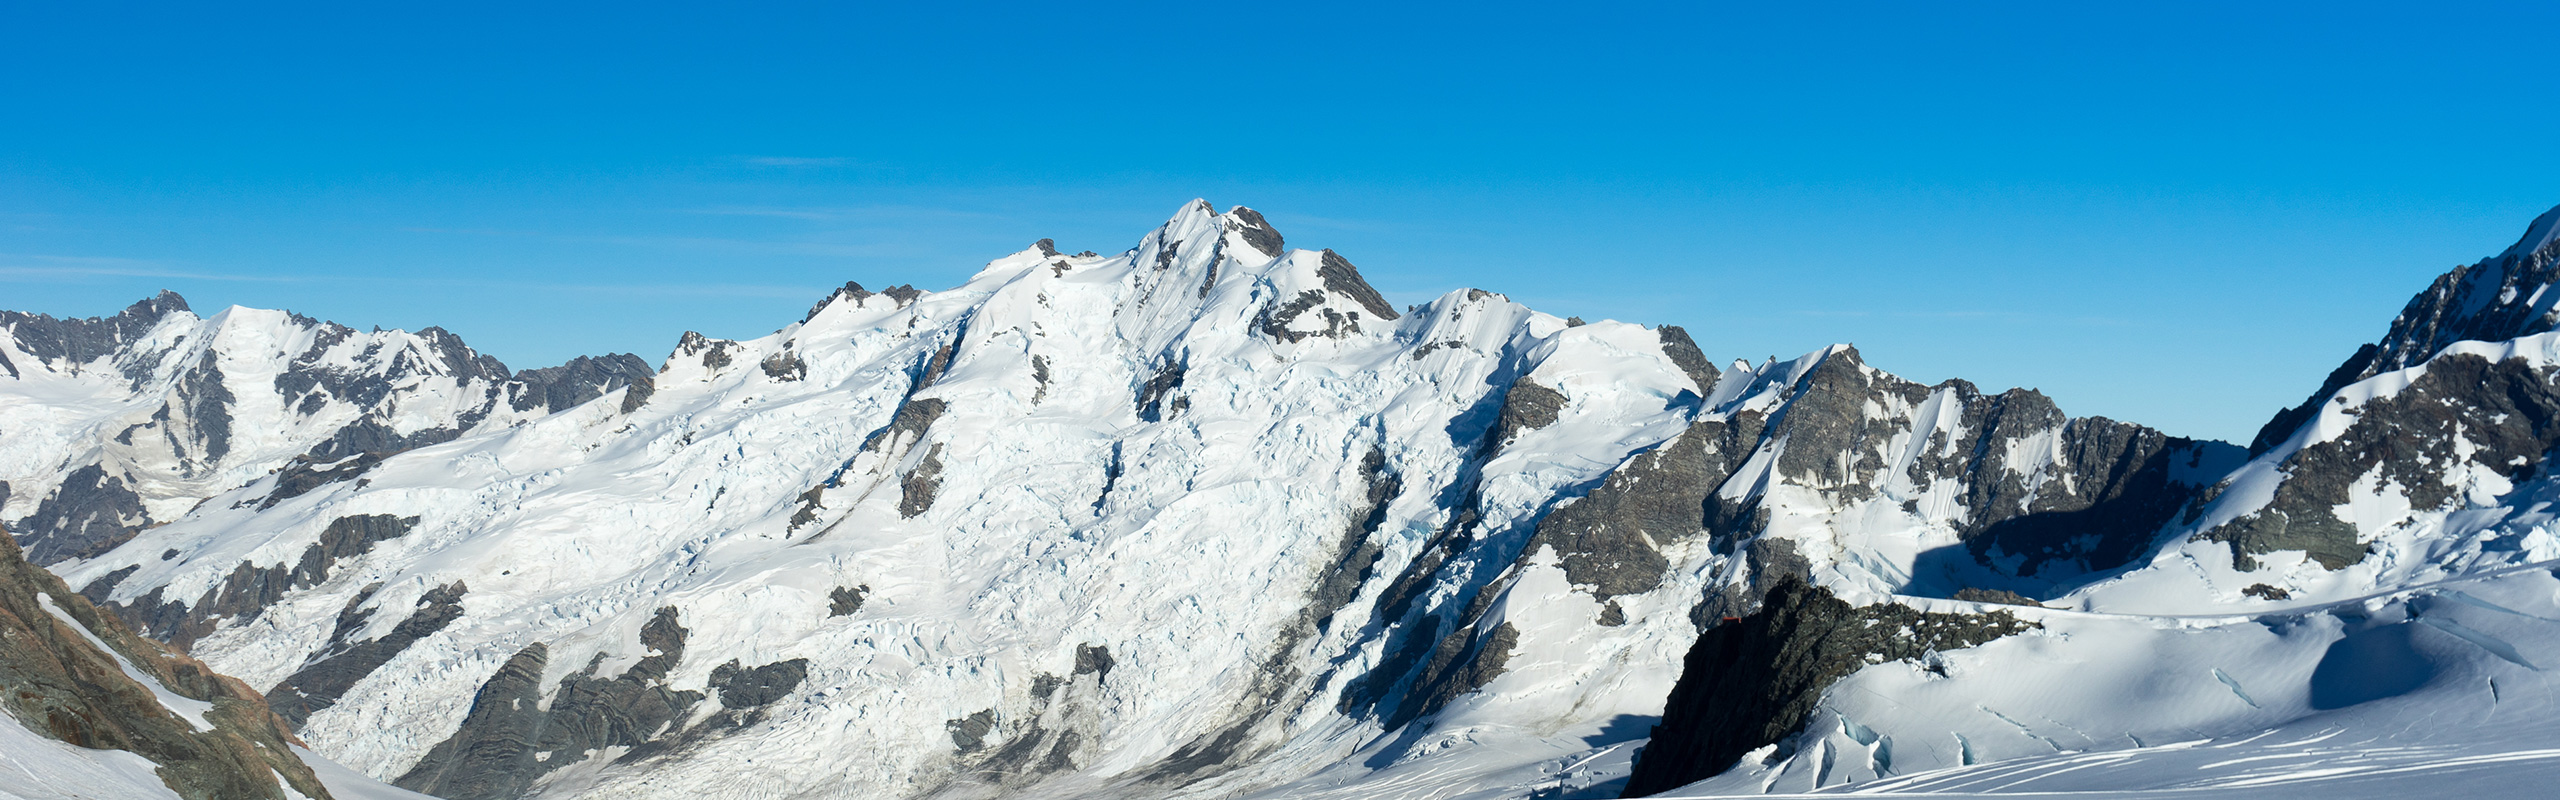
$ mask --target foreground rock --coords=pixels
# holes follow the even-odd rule
[[[0,535],[0,690],[0,703],[15,723],[46,737],[83,748],[123,750],[146,758],[169,789],[189,800],[234,800],[332,797],[311,770],[291,753],[292,738],[255,691],[138,635],[67,588],[59,578],[26,562],[13,539]]]

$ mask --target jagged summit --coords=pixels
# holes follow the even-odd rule
[[[2498,255],[2446,272],[2408,302],[2379,341],[2362,346],[2334,371],[2303,405],[2281,412],[2260,430],[2250,449],[2260,454],[2294,433],[2316,410],[2316,404],[2346,385],[2383,373],[2419,365],[2458,341],[2503,341],[2550,331],[2560,324],[2560,291],[2552,291],[2560,278],[2560,206],[2537,216],[2519,240]]]

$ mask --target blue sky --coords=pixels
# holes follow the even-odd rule
[[[1194,196],[1262,209],[1295,246],[1337,248],[1399,303],[1482,286],[1554,313],[1684,325],[1713,357],[1761,359],[1854,341],[1873,364],[1917,380],[2040,387],[2070,412],[2141,421],[2177,434],[2245,440],[2275,408],[2296,402],[2436,273],[2499,251],[2560,197],[2560,115],[2545,38],[2560,22],[2553,4],[1880,4],[1468,5],[1324,4],[953,4],[526,7],[467,3],[197,6],[0,3],[0,308],[92,316],[171,287],[207,313],[230,304],[286,308],[359,326],[445,327],[520,369],[610,350],[661,358],[683,330],[745,338],[783,326],[841,281],[944,288],[1034,239],[1114,253]]]

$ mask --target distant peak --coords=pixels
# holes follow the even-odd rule
[[[873,295],[857,282],[848,281],[825,298],[814,304],[804,316],[802,323],[806,323],[814,319],[818,314],[837,301],[849,298],[858,304],[864,299]]]
[[[184,298],[174,291],[164,289],[152,297],[138,301],[124,310],[123,315],[146,319],[157,319],[170,313],[192,310]]]

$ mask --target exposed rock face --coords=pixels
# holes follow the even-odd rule
[[[193,603],[162,599],[160,588],[124,604],[105,599],[128,572],[114,573],[82,589],[84,594],[110,608],[132,624],[159,639],[184,648],[228,619],[254,620],[267,607],[292,590],[310,588],[326,581],[336,563],[370,553],[375,543],[403,536],[416,526],[419,518],[382,515],[357,515],[335,519],[294,563],[260,566],[246,562],[239,563],[221,584],[210,588]]]
[[[1228,224],[1231,230],[1236,231],[1247,243],[1266,256],[1277,257],[1286,253],[1285,240],[1259,213],[1249,208],[1238,206],[1230,211]]]
[[[1913,488],[1951,481],[1961,486],[1961,512],[1950,519],[1977,562],[2019,557],[2014,574],[2033,576],[2053,561],[2068,561],[2084,572],[2118,567],[2153,547],[2152,534],[2203,487],[2177,479],[2174,468],[2184,463],[2209,476],[2237,462],[2238,449],[2215,442],[2197,442],[2102,418],[2068,418],[2039,392],[2018,389],[1987,396],[1961,380],[1927,388],[1863,368],[1852,348],[1827,359],[1807,377],[1768,436],[1771,444],[1784,443],[1775,467],[1780,479],[1831,493],[1851,503],[1873,497],[1894,481],[1885,471],[1897,460],[1908,461],[1902,476]],[[1900,399],[1912,410],[1879,418],[1866,413],[1870,399]],[[1919,431],[1920,405],[1937,398],[1933,430]],[[1890,438],[1908,433],[1910,449],[1897,452]]]
[[[109,474],[103,466],[93,463],[72,471],[39,505],[34,513],[20,522],[27,532],[18,538],[29,560],[41,565],[94,556],[125,542],[152,520],[122,476]]]
[[[1349,261],[1329,249],[1316,254],[1313,274],[1321,288],[1302,288],[1283,301],[1275,299],[1262,308],[1254,327],[1274,341],[1293,343],[1313,338],[1343,339],[1361,333],[1364,315],[1375,324],[1393,322],[1401,317],[1365,279]],[[1275,263],[1293,264],[1293,269],[1306,269],[1303,251]],[[1276,232],[1270,246],[1278,247]],[[1252,232],[1243,233],[1251,245]]]
[[[582,761],[607,748],[626,748],[617,761],[636,761],[674,753],[701,736],[754,723],[763,708],[794,691],[808,672],[805,658],[748,667],[733,661],[715,668],[709,688],[719,694],[721,709],[690,728],[685,726],[705,692],[670,688],[666,677],[685,657],[687,633],[674,607],[661,608],[639,633],[639,649],[646,654],[618,675],[607,677],[597,674],[605,655],[599,653],[583,670],[564,676],[544,700],[543,675],[550,649],[537,641],[513,655],[480,689],[462,725],[394,783],[404,788],[454,800],[510,800],[524,796],[543,775]]]
[[[1744,548],[1770,524],[1764,498],[1781,487],[1804,490],[1789,503],[1819,502],[1797,513],[1892,501],[1918,525],[1943,524],[1963,541],[1967,563],[2006,574],[2032,576],[2057,561],[2080,573],[2122,566],[2155,547],[2155,533],[2203,490],[2200,481],[2178,479],[2182,465],[2218,477],[2213,465],[2237,461],[2236,447],[2186,440],[2103,418],[2070,419],[2032,389],[1985,395],[1961,380],[1927,388],[1866,367],[1852,348],[1829,355],[1786,388],[1783,404],[1766,415],[1746,409],[1707,416],[1674,441],[1630,459],[1584,497],[1562,505],[1542,521],[1523,556],[1553,546],[1570,578],[1601,599],[1653,590],[1669,565],[1659,549],[1705,532],[1722,552]],[[1801,561],[1793,551],[1750,546],[1749,569],[1734,571],[1744,594],[1717,603],[1713,616],[1734,616],[1748,610],[1768,580],[1759,567]],[[1953,488],[1954,508],[1923,509],[1915,496],[1940,486]],[[1774,454],[1768,473],[1737,474],[1756,453]],[[1953,592],[1923,583],[1890,590]]]
[[[1685,330],[1676,325],[1664,325],[1656,329],[1665,355],[1690,377],[1702,394],[1713,389],[1720,375],[1719,370],[1712,364]]]
[[[1376,290],[1367,283],[1353,264],[1330,249],[1322,250],[1318,274],[1329,292],[1349,298],[1378,319],[1392,321],[1400,317]]]
[[[924,457],[901,481],[901,498],[899,504],[899,512],[902,518],[912,518],[930,510],[940,486],[940,477],[943,467],[940,457],[943,447],[937,443]]]
[[[642,630],[640,646],[650,653],[616,677],[596,676],[595,665],[563,679],[548,703],[543,703],[542,672],[549,651],[540,643],[531,644],[508,661],[483,687],[460,729],[396,782],[402,787],[455,800],[509,800],[522,796],[536,778],[554,769],[582,760],[593,750],[611,746],[636,747],[648,742],[702,699],[701,692],[671,691],[663,685],[664,676],[683,657],[685,632],[672,608],[664,609]]]
[[[1552,425],[1568,401],[1565,396],[1524,377],[1513,383],[1505,396],[1495,426],[1484,442],[1489,449],[1498,449],[1522,433]]]
[[[614,390],[629,388],[620,410],[627,412],[638,408],[654,390],[655,370],[637,356],[625,352],[598,357],[579,356],[560,366],[518,372],[507,386],[511,406],[520,411],[542,408],[554,412],[563,411],[588,402]]]
[[[848,616],[859,612],[870,589],[867,585],[849,587],[839,585],[830,591],[829,617]]]
[[[1973,602],[2028,606],[2039,606],[2032,599],[2008,590],[1968,588],[1955,592],[1954,599]]]
[[[349,688],[417,641],[440,630],[464,614],[460,602],[468,587],[460,580],[422,595],[414,612],[383,637],[348,643],[347,638],[366,623],[375,611],[363,605],[380,588],[378,583],[359,596],[356,602],[341,612],[329,650],[267,691],[268,706],[289,725],[298,730],[311,714],[334,705]]]
[[[716,372],[729,366],[734,360],[733,353],[740,349],[740,344],[732,340],[711,338],[694,331],[686,331],[680,338],[676,349],[669,359],[684,358],[698,360],[704,369]]]
[[[329,798],[329,793],[289,749],[290,736],[253,690],[142,638],[71,591],[55,576],[26,562],[12,539],[0,534],[0,691],[0,703],[15,724],[78,747],[127,750],[154,762],[165,785],[189,800],[284,799],[288,789],[310,798]],[[209,703],[201,715],[213,727],[207,731],[163,704],[146,680],[185,700]]]
[[[2560,303],[2560,293],[2548,290],[2560,277],[2560,207],[2535,218],[2521,238],[2501,254],[2445,273],[2407,303],[2379,342],[2362,346],[2299,406],[2281,412],[2259,432],[2251,447],[2252,456],[2263,453],[2294,434],[2336,390],[2364,378],[2421,364],[2457,341],[2503,341],[2553,330],[2560,320],[2553,312]]]
[[[1783,741],[1810,722],[1823,693],[1832,683],[1875,662],[1917,658],[1932,652],[1965,648],[2037,627],[2001,611],[1978,616],[1926,613],[1895,604],[1853,607],[1820,588],[1789,579],[1774,586],[1760,612],[1704,632],[1685,657],[1682,675],[1670,696],[1662,720],[1635,764],[1624,797],[1646,797],[1724,772],[1749,751]]]
[[[1798,361],[1717,374],[1716,406],[1701,409],[1684,433],[1627,459],[1577,497],[1560,497],[1526,534],[1480,529],[1461,512],[1382,593],[1373,614],[1391,644],[1367,674],[1346,683],[1339,703],[1347,711],[1369,710],[1390,728],[1424,717],[1500,675],[1525,633],[1486,614],[1507,589],[1506,578],[1459,577],[1521,574],[1549,553],[1569,584],[1598,602],[1597,626],[1622,627],[1633,622],[1621,599],[1655,593],[1686,572],[1704,572],[1706,591],[1685,617],[1692,630],[1709,632],[1760,610],[1764,597],[1786,582],[1854,581],[1878,591],[1948,596],[1973,587],[2032,604],[2034,591],[2059,591],[2081,577],[2130,563],[2158,547],[2157,533],[2241,456],[2236,446],[2179,439],[2103,418],[2070,418],[2030,389],[1986,395],[1960,380],[1928,388],[1868,367],[1848,347]],[[1561,392],[1527,378],[1515,381],[1484,437],[1484,459],[1501,451],[1492,446],[1550,424],[1570,405]],[[1907,576],[1880,576],[1869,535],[1896,542],[1917,535],[1944,535],[1950,544],[1924,556]],[[1434,583],[1466,587],[1435,598],[1421,589]]]
[[[1709,459],[1707,450],[1730,444],[1715,435],[1728,426],[1709,421],[1664,446],[1631,459],[1580,500],[1558,508],[1541,521],[1527,549],[1533,553],[1543,546],[1554,548],[1568,577],[1578,586],[1587,586],[1598,599],[1647,592],[1659,586],[1670,564],[1657,547],[1704,532],[1708,496],[1728,477],[1738,457]]]
[[[2266,554],[2293,550],[2331,571],[2365,561],[2381,528],[2406,524],[2417,516],[2495,504],[2497,494],[2538,475],[2554,439],[2552,415],[2559,404],[2551,368],[2523,358],[2448,351],[2460,342],[2514,342],[2560,329],[2560,290],[2560,207],[2535,218],[2521,239],[2498,255],[2445,273],[2409,301],[2379,341],[2359,347],[2301,405],[2281,411],[2262,428],[2251,445],[2252,471],[2272,466],[2277,487],[2262,506],[2244,509],[2236,518],[2210,507],[2225,486],[2195,503],[2183,522],[2211,526],[2189,532],[2199,539],[2228,543],[2235,568],[2254,571]],[[2406,498],[2409,509],[2364,531],[2341,516],[2348,501],[2396,494]],[[2416,373],[2395,392],[2389,382],[2349,397],[2349,386],[2393,372]],[[2313,424],[2333,409],[2349,418],[2313,431]],[[2271,597],[2285,589],[2266,583],[2254,596]]]
[[[767,357],[762,363],[763,372],[770,378],[777,381],[796,381],[805,377],[807,371],[805,362],[801,361],[795,354],[784,352]]]
[[[1276,340],[1294,343],[1311,337],[1342,338],[1360,331],[1355,312],[1347,313],[1339,312],[1326,305],[1325,293],[1311,288],[1266,311],[1259,325],[1261,331]],[[1299,330],[1296,326],[1300,317],[1311,311],[1316,311],[1325,324],[1320,330]]]
[[[1168,408],[1178,414],[1181,400],[1175,393],[1181,387],[1185,374],[1185,366],[1179,360],[1169,360],[1159,365],[1154,375],[1139,389],[1136,399],[1136,411],[1141,421],[1154,422],[1162,421],[1167,415]]]
[[[890,424],[872,435],[864,444],[864,450],[876,451],[883,448],[910,445],[920,440],[933,423],[949,407],[943,400],[931,398],[910,400],[895,413]]]
[[[788,694],[806,677],[807,659],[793,659],[752,668],[743,668],[738,660],[733,659],[714,670],[710,685],[719,692],[719,699],[724,707],[732,709],[748,709],[766,706]]]
[[[2355,420],[2340,436],[2295,451],[2280,464],[2287,475],[2266,507],[2204,532],[2204,538],[2231,543],[2236,568],[2254,569],[2256,556],[2276,551],[2300,551],[2332,571],[2363,560],[2369,551],[2358,528],[2335,512],[2359,493],[2369,495],[2395,485],[2417,510],[2449,509],[2462,503],[2474,469],[2516,483],[2540,473],[2544,459],[2560,441],[2560,371],[2515,358],[2494,363],[2475,355],[2459,353],[2434,360],[2418,378],[2395,394],[2370,399],[2356,409]]]
[[[803,318],[803,324],[812,320],[822,311],[837,302],[848,300],[856,304],[873,295],[857,282],[849,281],[841,287],[835,290],[827,297],[814,304]]]

